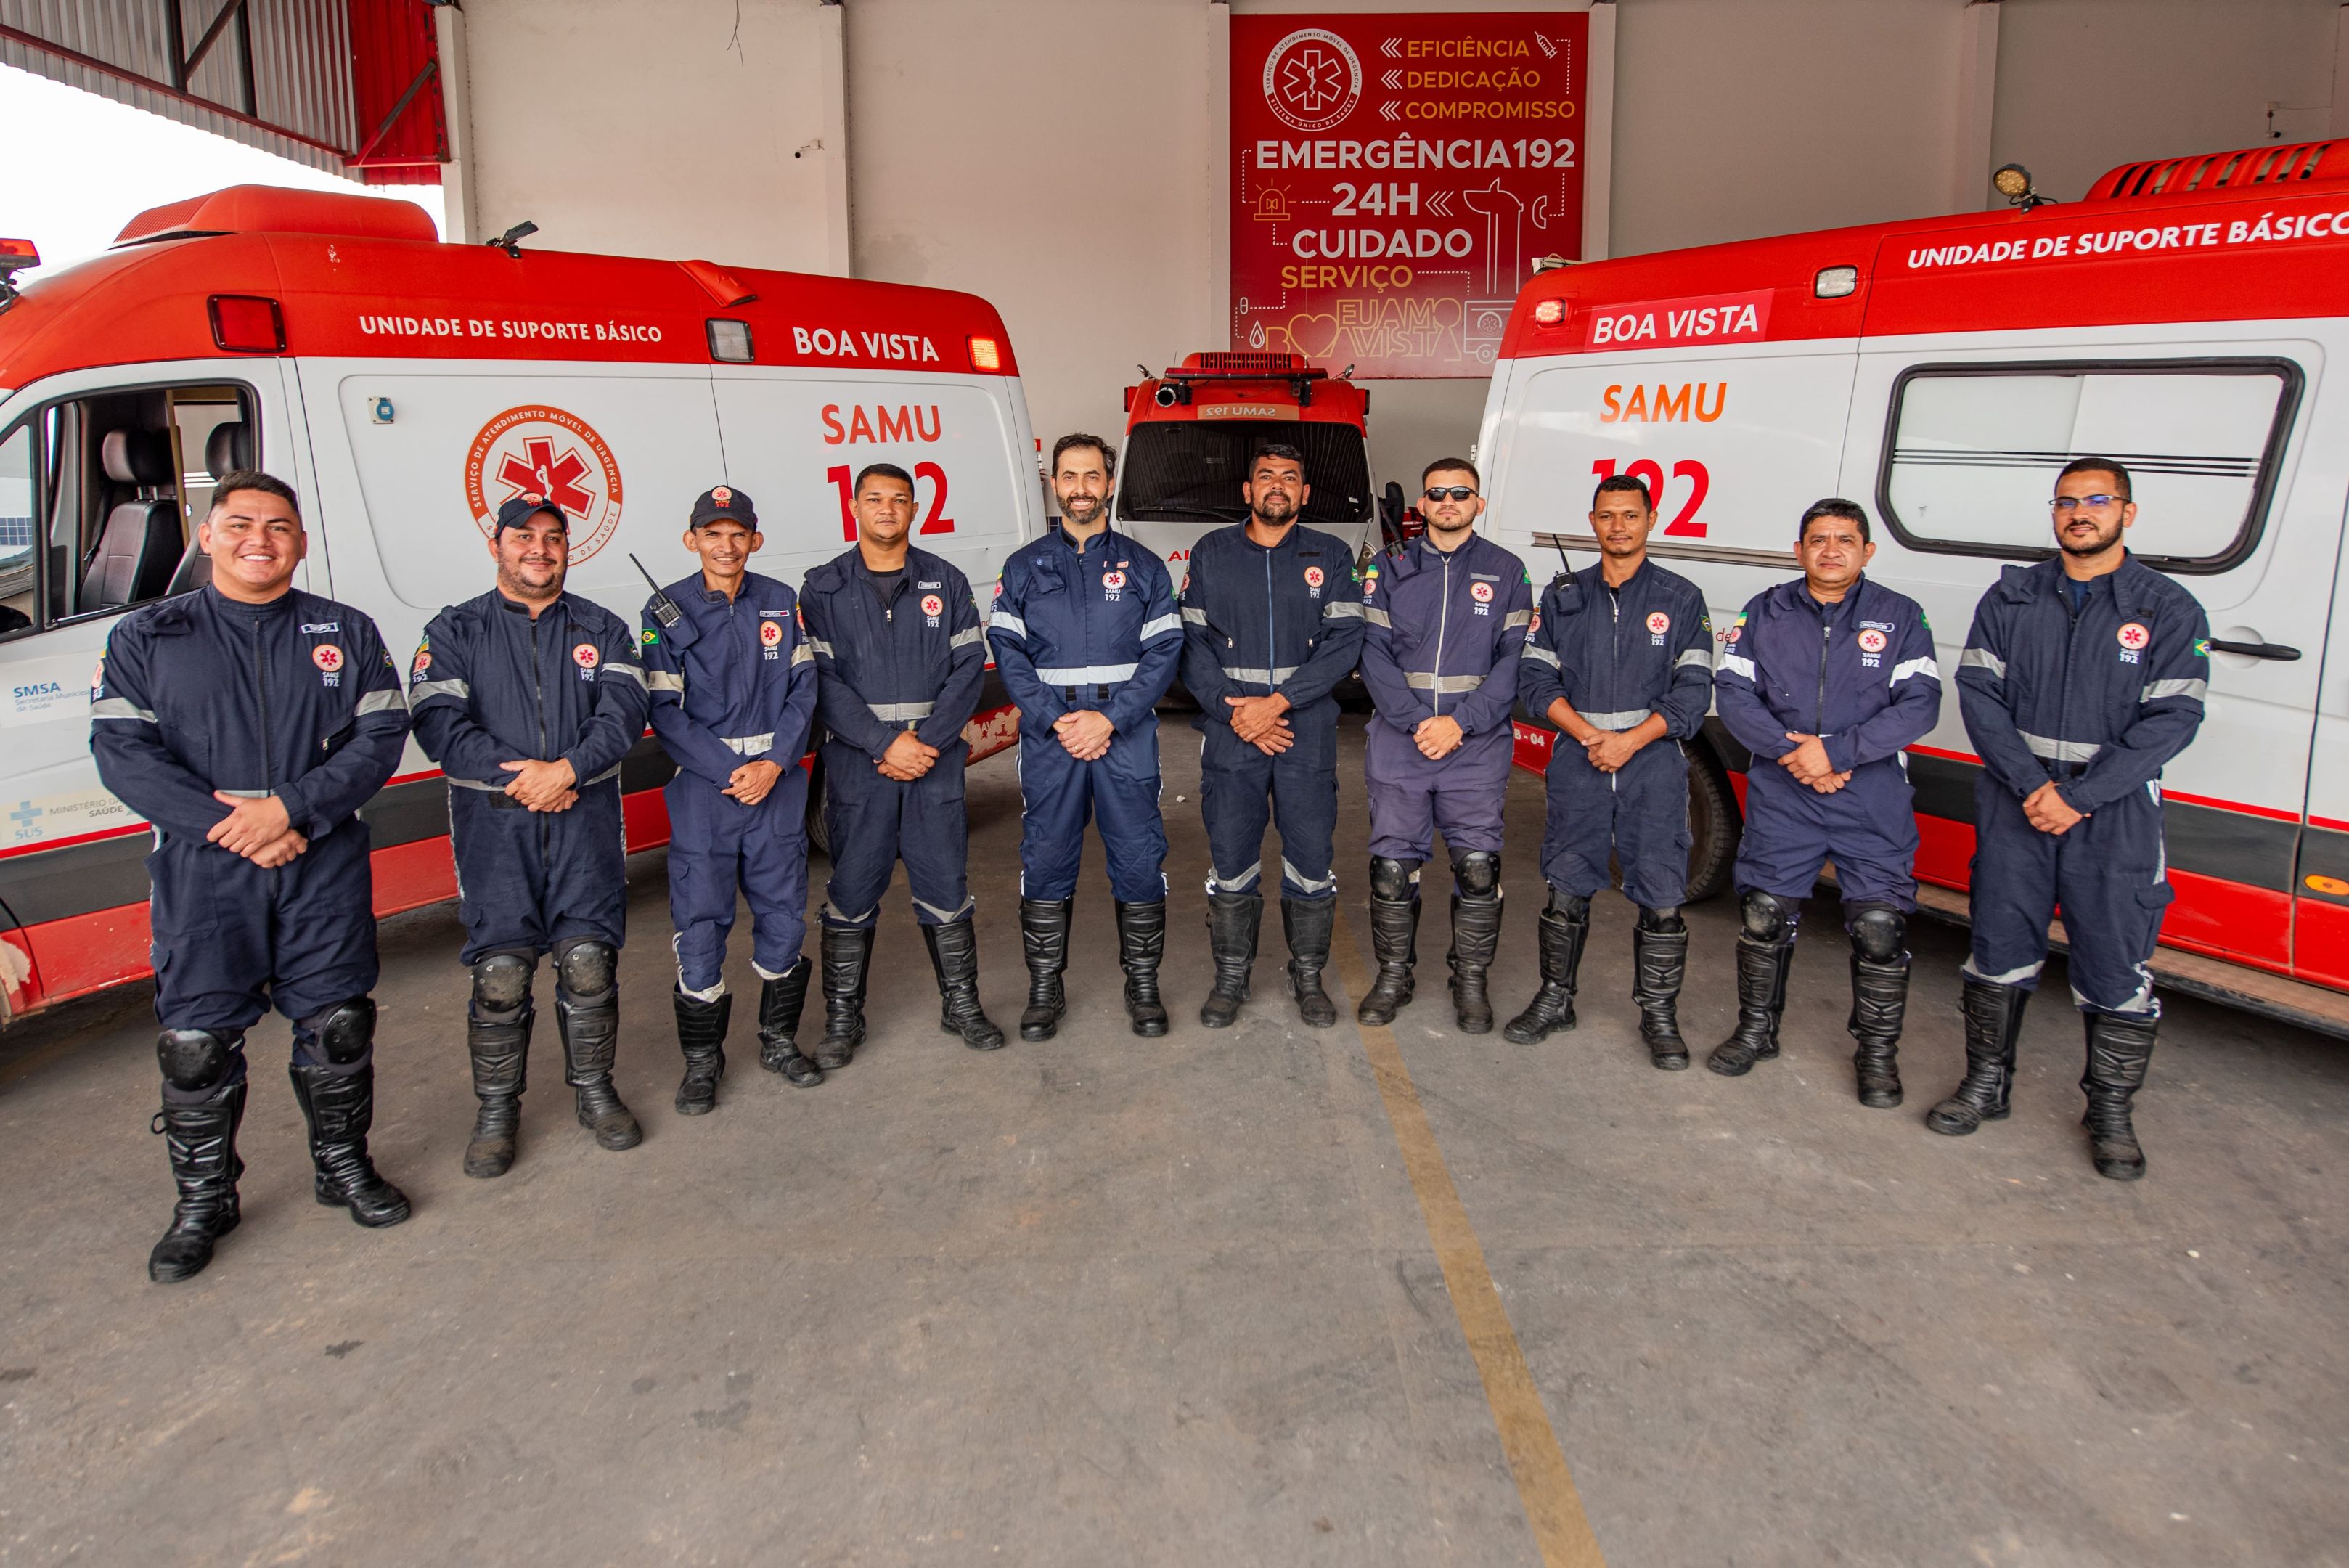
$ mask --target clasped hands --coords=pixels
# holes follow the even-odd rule
[[[2030,824],[2038,830],[2054,836],[2061,836],[2090,815],[2075,809],[2062,796],[2055,783],[2051,779],[2038,787],[2023,801],[2023,808]]]
[[[1285,716],[1290,706],[1288,700],[1277,692],[1263,696],[1224,698],[1231,708],[1230,723],[1237,737],[1268,756],[1277,756],[1294,746],[1294,735]]]
[[[1851,770],[1837,771],[1828,759],[1823,741],[1818,735],[1788,732],[1785,738],[1796,742],[1795,747],[1777,760],[1795,780],[1824,794],[1836,793],[1847,785],[1853,775]]]
[[[231,806],[232,810],[208,831],[207,840],[268,869],[281,867],[306,850],[308,840],[291,826],[289,812],[277,797],[248,798],[216,790],[213,798]]]
[[[921,742],[911,729],[897,733],[874,765],[881,775],[900,782],[911,782],[925,776],[936,763],[940,751]]]

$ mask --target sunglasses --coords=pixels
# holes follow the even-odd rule
[[[1473,486],[1457,486],[1443,487],[1439,486],[1427,488],[1423,493],[1423,499],[1431,503],[1446,501],[1462,502],[1474,498],[1477,493]]]

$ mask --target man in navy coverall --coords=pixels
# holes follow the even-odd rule
[[[1166,842],[1159,805],[1160,779],[1154,705],[1173,680],[1184,640],[1168,574],[1155,552],[1105,524],[1115,460],[1106,441],[1073,433],[1054,443],[1051,479],[1063,518],[1056,527],[1010,556],[998,582],[988,631],[999,670],[1020,714],[1019,778],[1023,800],[1020,922],[1030,981],[1030,999],[1019,1025],[1023,1040],[1050,1039],[1066,1007],[1063,980],[1074,891],[1088,815],[1097,815],[1111,878],[1130,1023],[1139,1036],[1164,1036],[1169,1024],[1156,981],[1164,939]]]
[[[1940,687],[1930,628],[1917,603],[1863,576],[1875,550],[1866,513],[1852,502],[1828,498],[1807,508],[1797,529],[1796,553],[1806,576],[1756,596],[1731,630],[1715,674],[1716,709],[1733,736],[1751,751],[1744,833],[1734,871],[1744,927],[1738,940],[1739,1024],[1708,1061],[1712,1071],[1734,1076],[1779,1054],[1778,1029],[1800,908],[1826,860],[1833,858],[1852,949],[1852,1033],[1860,1103],[1876,1108],[1898,1106],[1902,1096],[1896,1064],[1909,975],[1905,918],[1914,908],[1914,859],[1918,840],[1902,750],[1930,731],[1940,712]]]
[[[652,728],[678,769],[664,790],[671,827],[669,882],[678,977],[673,1001],[686,1070],[675,1103],[681,1115],[704,1115],[716,1106],[731,1004],[721,970],[740,895],[750,902],[754,922],[752,967],[762,982],[759,1011],[761,1065],[800,1085],[821,1084],[822,1073],[795,1045],[812,968],[802,955],[806,896],[806,755],[817,695],[813,655],[798,623],[797,597],[787,585],[747,569],[764,540],[750,496],[721,484],[695,501],[683,543],[701,562],[700,571],[670,586],[646,605],[641,633]]]
[[[1181,597],[1185,636],[1181,678],[1201,707],[1203,813],[1212,851],[1207,918],[1216,977],[1199,1014],[1204,1027],[1226,1027],[1247,998],[1262,914],[1261,849],[1267,822],[1277,822],[1282,843],[1282,913],[1290,956],[1289,984],[1304,1022],[1314,1028],[1333,1025],[1338,1014],[1322,984],[1335,915],[1335,880],[1330,868],[1337,800],[1334,687],[1354,669],[1364,623],[1351,550],[1337,537],[1298,523],[1310,494],[1297,448],[1268,443],[1254,455],[1241,497],[1250,510],[1247,522],[1208,533],[1197,542]]]
[[[208,587],[130,611],[113,626],[92,687],[92,746],[101,782],[155,829],[149,870],[162,1102],[154,1130],[164,1134],[179,1198],[172,1224],[150,1253],[150,1277],[167,1283],[197,1274],[240,1218],[236,1137],[248,1092],[243,1034],[273,1007],[295,1023],[290,1077],[308,1126],[317,1202],[345,1208],[361,1226],[390,1226],[409,1217],[409,1200],[374,1169],[366,1146],[373,1117],[373,989],[378,974],[367,828],[354,815],[392,775],[409,727],[396,667],[369,618],[347,606],[291,588],[308,543],[293,490],[269,474],[241,470],[221,479],[196,542],[212,566]]]
[[[976,710],[985,678],[985,639],[967,577],[949,562],[908,544],[916,508],[913,478],[895,465],[875,462],[856,474],[851,491],[859,544],[806,575],[801,605],[819,677],[818,715],[824,728],[825,815],[833,870],[822,915],[822,967],[827,1025],[814,1061],[825,1071],[846,1066],[865,1035],[864,1003],[879,904],[901,857],[942,997],[941,1027],[974,1050],[998,1050],[1005,1039],[979,1006],[973,898],[968,895],[964,728]]]
[[[1601,559],[1580,572],[1560,573],[1543,595],[1536,629],[1518,671],[1518,699],[1558,731],[1547,768],[1543,870],[1551,894],[1539,923],[1540,989],[1504,1033],[1527,1044],[1575,1026],[1574,1000],[1593,895],[1609,885],[1610,855],[1619,863],[1624,892],[1640,909],[1634,933],[1634,997],[1652,1064],[1665,1070],[1686,1069],[1690,1058],[1677,1025],[1676,1002],[1685,972],[1689,931],[1681,915],[1689,855],[1687,759],[1682,743],[1702,725],[1712,700],[1711,627],[1704,601],[1695,584],[1649,561],[1646,544],[1656,519],[1647,484],[1636,476],[1615,475],[1599,482],[1588,514]]]
[[[567,516],[558,505],[527,492],[502,505],[487,548],[498,566],[494,588],[434,617],[412,663],[409,692],[419,742],[446,774],[465,941],[460,959],[472,972],[467,1037],[480,1114],[463,1161],[469,1176],[502,1176],[513,1161],[533,1020],[532,981],[540,955],[554,954],[556,1016],[578,1120],[605,1149],[627,1150],[642,1139],[639,1126],[613,1087],[618,1019],[616,962],[625,937],[626,890],[620,763],[644,733],[648,701],[634,629],[599,605],[564,591],[568,562]]]
[[[2183,587],[2138,562],[2122,543],[2137,514],[2129,472],[2116,460],[2084,457],[2061,471],[2051,504],[2058,556],[2031,566],[2011,566],[1980,601],[1958,674],[1961,715],[1983,770],[1975,782],[1977,846],[1971,878],[1971,952],[1963,971],[1968,1070],[1962,1084],[1926,1118],[1932,1130],[1957,1137],[2008,1114],[2017,1033],[2046,956],[2049,920],[2061,904],[2074,1000],[2085,1017],[2087,1059],[2083,1082],[2093,1161],[2101,1175],[2124,1181],[2142,1177],[2146,1163],[2131,1119],[2131,1101],[2146,1078],[2160,1012],[2147,968],[2172,892],[2167,880],[2158,774],[2193,739],[2204,715],[2209,641],[2204,609]]]
[[[1532,617],[1530,582],[1519,557],[1473,531],[1485,508],[1478,473],[1466,460],[1445,458],[1423,471],[1425,533],[1374,559],[1363,575],[1361,671],[1377,710],[1367,734],[1366,775],[1371,812],[1370,866],[1371,928],[1378,976],[1357,1009],[1362,1022],[1387,1024],[1413,996],[1420,874],[1440,829],[1453,868],[1450,966],[1456,1022],[1464,1033],[1488,1033],[1494,1021],[1485,983],[1501,929],[1503,809],[1514,742],[1511,721],[1521,653]]]

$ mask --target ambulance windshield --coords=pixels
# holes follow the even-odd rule
[[[1146,421],[1130,431],[1118,514],[1126,521],[1243,519],[1247,512],[1240,493],[1249,460],[1259,446],[1268,443],[1291,444],[1305,454],[1305,478],[1310,493],[1300,520],[1309,524],[1361,524],[1372,515],[1371,483],[1362,431],[1349,424],[1292,421]]]

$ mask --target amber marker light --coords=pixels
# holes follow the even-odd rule
[[[968,352],[973,369],[993,373],[1002,369],[1000,348],[997,340],[989,337],[973,337],[968,338]]]

